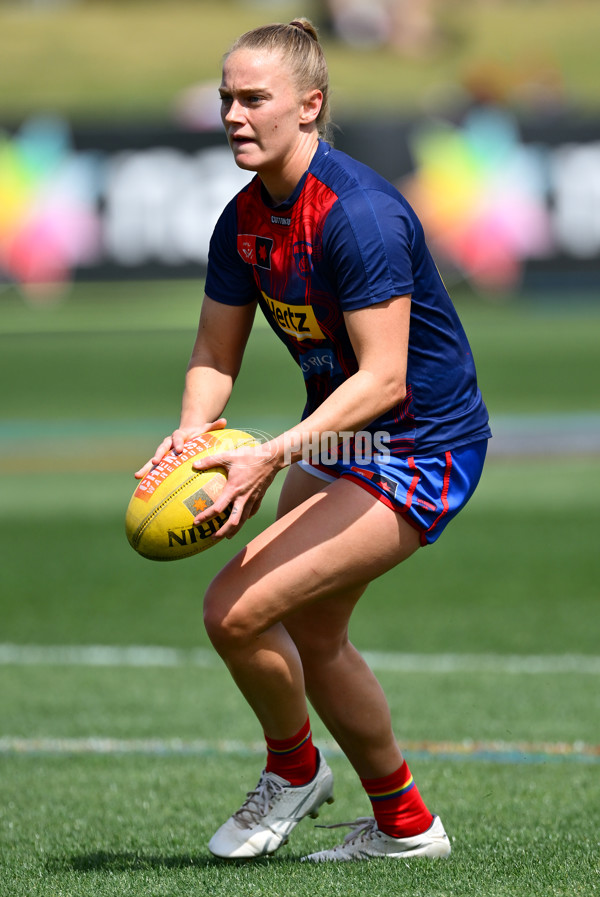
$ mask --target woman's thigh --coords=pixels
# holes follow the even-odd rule
[[[287,513],[295,508],[324,488],[327,483],[333,481],[333,476],[326,479],[308,472],[297,464],[293,464],[288,470],[280,494],[277,510],[277,518],[283,517]]]
[[[353,596],[348,603],[348,615],[359,594],[367,584],[411,555],[420,546],[419,533],[398,514],[356,484],[343,479],[328,483],[319,482],[303,471],[293,474],[283,491],[278,519],[254,539],[232,559],[215,579],[207,592],[205,613],[209,619],[243,635],[256,634],[313,604],[330,598],[340,614],[344,595]],[[298,505],[297,500],[308,494]]]

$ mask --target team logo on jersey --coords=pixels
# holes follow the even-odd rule
[[[298,272],[302,278],[306,279],[310,276],[312,269],[312,255],[313,249],[312,244],[304,241],[299,241],[293,244],[293,252]]]
[[[262,290],[263,298],[274,320],[285,333],[299,340],[309,339],[324,340],[325,336],[320,327],[313,309],[310,305],[290,305],[271,298]]]
[[[267,269],[271,269],[271,256],[273,245],[273,239],[256,235],[237,234],[237,246],[238,252],[241,257],[246,263]]]

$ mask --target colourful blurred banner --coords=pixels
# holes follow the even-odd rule
[[[417,129],[410,139],[416,165],[415,172],[398,185],[420,215],[434,254],[457,269],[476,286],[484,290],[513,290],[520,282],[523,265],[528,259],[547,257],[556,249],[548,200],[549,186],[547,151],[521,143],[515,122],[503,111],[483,108],[473,111],[459,127],[443,122],[432,123]]]
[[[235,166],[222,131],[196,133],[172,126],[69,126],[59,119],[41,118],[25,122],[17,131],[0,131],[0,282],[16,284],[27,299],[37,302],[60,296],[72,279],[203,277],[211,232],[224,205],[250,178]],[[499,107],[481,106],[457,122],[439,120],[351,122],[340,127],[335,146],[369,164],[398,186],[418,211],[440,270],[449,281],[463,280],[485,295],[503,295],[535,276],[549,286],[598,284],[600,273],[600,122],[554,121],[520,124]]]
[[[26,123],[18,133],[12,136],[0,134],[0,273],[7,280],[16,282],[32,295],[46,297],[70,280],[78,266],[99,262],[101,258],[101,221],[98,212],[98,198],[101,188],[101,164],[90,154],[73,153],[68,130],[63,122],[53,119],[37,119]]]

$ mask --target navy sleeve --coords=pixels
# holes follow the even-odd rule
[[[257,300],[257,289],[252,273],[252,266],[244,263],[240,257],[237,248],[237,196],[225,208],[217,222],[210,241],[205,294],[215,301],[230,305],[245,305]]]
[[[357,190],[339,199],[329,214],[323,233],[324,249],[342,309],[351,310],[378,303],[399,295],[413,293],[413,249],[415,230],[411,217],[398,196],[378,190]]]

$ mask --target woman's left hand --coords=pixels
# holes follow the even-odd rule
[[[264,494],[282,465],[278,463],[272,448],[266,443],[250,448],[242,448],[228,452],[219,453],[217,463],[214,455],[201,458],[193,462],[193,469],[198,470],[205,470],[218,465],[226,469],[227,481],[222,493],[213,504],[195,517],[194,524],[202,524],[221,513],[231,506],[229,518],[219,529],[212,538],[217,539],[233,537],[245,522],[259,510]]]

